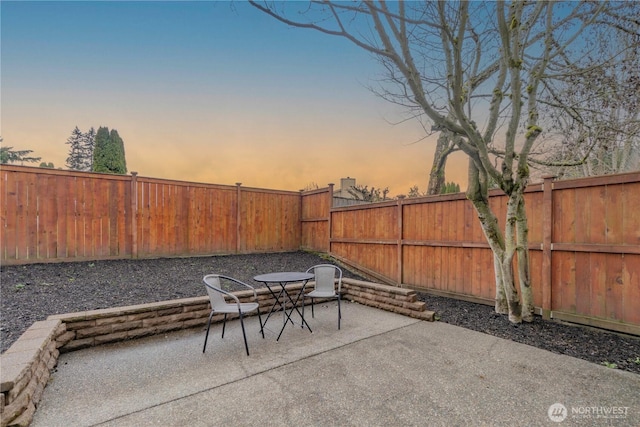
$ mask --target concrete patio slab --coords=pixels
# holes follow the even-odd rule
[[[317,305],[315,318],[306,315],[313,332],[289,324],[278,343],[276,337],[282,324],[282,315],[270,318],[263,341],[256,316],[245,320],[251,355],[246,357],[239,321],[228,322],[224,340],[220,339],[221,325],[212,326],[207,351],[203,355],[204,330],[191,330],[63,354],[36,412],[32,426],[148,426],[289,425],[304,426],[351,425],[355,426],[584,425],[640,426],[640,376],[438,322],[425,322],[353,303],[343,302],[342,330],[338,331],[336,302]]]

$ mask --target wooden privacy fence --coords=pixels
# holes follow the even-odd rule
[[[640,172],[625,174],[565,181],[545,179],[544,183],[530,186],[525,195],[529,226],[531,273],[535,303],[546,316],[640,335]],[[455,194],[332,209],[327,222],[330,226],[330,253],[337,258],[387,283],[419,289],[442,295],[492,303],[495,295],[495,283],[492,254],[472,205],[463,194]],[[504,228],[507,198],[499,191],[493,191],[489,202]]]
[[[130,176],[77,172],[18,166],[2,165],[0,185],[2,220],[0,235],[3,264],[32,263],[36,262],[202,255],[238,253],[291,251],[300,249],[301,233],[300,221],[301,197],[299,192],[268,190],[235,186],[204,184],[139,177],[134,173]]]
[[[333,187],[303,192],[295,192],[145,178],[136,175],[124,176],[2,165],[0,182],[1,212],[0,238],[3,264],[106,259],[291,251],[303,249],[325,252],[383,282],[452,297],[492,303],[495,291],[492,254],[471,203],[461,194],[419,198],[332,209]],[[536,306],[547,316],[640,335],[640,172],[567,181],[548,180],[528,188],[525,196],[528,215],[532,281]],[[507,197],[494,190],[489,200],[503,227]]]

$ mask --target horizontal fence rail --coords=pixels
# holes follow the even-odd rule
[[[326,253],[385,283],[452,297],[492,304],[495,292],[493,257],[471,204],[462,193],[345,207],[333,207],[333,184],[323,189],[296,192],[188,182],[141,177],[91,173],[7,165],[2,165],[0,176],[1,218],[0,233],[2,265],[44,262],[289,251],[303,249]],[[525,194],[529,228],[531,271],[535,305],[546,316],[640,335],[640,172],[624,174],[565,181],[546,180],[540,184],[530,185]],[[506,196],[496,189],[490,193],[490,204],[504,227]]]

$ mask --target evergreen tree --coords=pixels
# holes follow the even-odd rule
[[[117,171],[114,173],[124,174],[128,173],[127,172],[124,144],[116,129],[112,129],[110,133],[110,140],[114,147],[114,151],[116,152],[116,162],[115,167]]]
[[[124,149],[124,144],[122,140],[115,129],[110,133],[108,127],[100,127],[96,133],[94,142],[93,161],[92,171],[99,172],[119,174],[126,174],[127,170]]]
[[[14,151],[12,147],[0,147],[0,163],[4,164],[15,163],[19,162],[22,164],[25,162],[38,162],[42,159],[39,157],[33,157],[27,156],[34,151],[30,150],[20,150]]]
[[[93,160],[94,146],[94,142],[96,133],[95,128],[91,127],[88,132],[82,134],[82,139],[83,163],[83,171],[92,171]]]
[[[87,171],[92,171],[95,131],[93,127],[86,133],[81,132],[79,128],[76,126],[66,143],[70,145],[69,151],[69,155],[66,161],[67,168],[72,170]]]
[[[77,126],[76,126],[72,132],[71,136],[67,139],[66,144],[69,144],[69,154],[66,160],[66,167],[71,170],[83,170],[83,161],[84,155],[82,145],[83,134],[82,133]]]
[[[93,158],[92,171],[97,172],[112,172],[106,165],[109,157],[108,153],[109,145],[109,132],[108,128],[104,127],[99,127],[96,133],[94,141],[94,147]]]
[[[440,194],[456,193],[460,192],[460,185],[454,182],[446,182],[443,186]]]

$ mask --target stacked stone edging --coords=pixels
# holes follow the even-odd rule
[[[397,313],[411,317],[429,321],[435,321],[435,313],[431,311],[426,311],[426,303],[417,300],[417,293],[413,290],[386,285],[345,278],[342,286],[343,294],[343,298],[362,304]]]
[[[37,321],[1,356],[0,385],[0,423],[2,427],[9,426],[26,426],[30,424],[45,387],[49,379],[51,372],[55,366],[59,355],[57,338],[64,330],[64,325],[58,320]]]
[[[206,325],[210,311],[208,296],[204,296],[153,303],[48,316],[46,321],[35,322],[0,358],[0,427],[15,426],[29,426],[45,387],[61,353],[108,343],[127,340]],[[425,309],[425,302],[417,302],[417,293],[412,290],[345,278],[342,284],[342,298],[362,304],[424,320],[434,321],[434,313]],[[267,311],[273,304],[275,300],[267,288],[257,288],[256,293],[262,311]],[[253,292],[249,290],[234,293],[243,303],[252,300]],[[288,292],[300,290],[302,284],[287,285]],[[224,315],[214,315],[212,322],[221,322]]]

